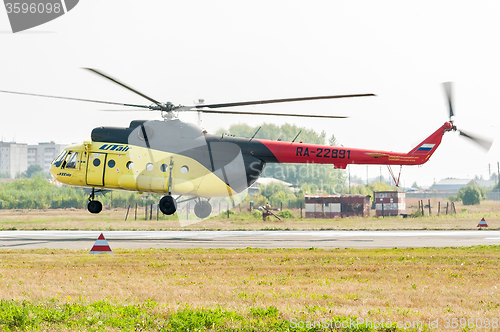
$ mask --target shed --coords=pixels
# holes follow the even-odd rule
[[[305,195],[305,214],[306,218],[330,218],[356,216],[370,216],[370,195]]]
[[[381,191],[379,192],[374,192],[375,199],[374,200],[376,212],[376,217],[383,216],[396,216],[405,213],[406,208],[405,201],[405,192],[393,191]]]
[[[463,179],[447,178],[441,180],[433,185],[431,189],[439,192],[452,193],[456,193],[462,188],[470,184],[473,180],[471,179]]]

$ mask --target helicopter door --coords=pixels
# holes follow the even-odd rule
[[[103,153],[88,153],[87,170],[87,185],[91,185],[102,186],[104,185],[104,174],[107,154]]]

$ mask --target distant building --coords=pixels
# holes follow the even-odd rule
[[[50,166],[52,162],[58,155],[67,145],[60,144],[56,144],[53,141],[49,142],[42,142],[36,145],[27,145],[27,167],[33,164],[37,164],[43,167],[44,172],[50,172]]]
[[[473,180],[478,186],[483,188],[486,189],[490,189],[496,185],[497,184],[496,180],[488,180],[477,179]]]
[[[430,189],[440,192],[449,193],[457,193],[460,189],[469,185],[477,185],[483,188],[488,189],[492,187],[496,184],[496,180],[487,180],[475,179],[477,180],[469,179],[460,179],[448,178],[440,181],[433,185]]]
[[[441,180],[433,185],[430,189],[439,192],[449,193],[451,194],[456,193],[462,188],[466,186],[474,180],[470,179],[462,179],[449,178]]]
[[[27,170],[27,144],[23,143],[7,142],[0,141],[0,172],[9,174],[11,178],[15,178],[17,174],[19,174]]]
[[[14,179],[17,175],[26,171],[29,165],[37,164],[43,167],[44,172],[49,172],[51,163],[57,156],[67,145],[60,144],[56,144],[53,142],[44,142],[34,145],[29,145],[25,143],[7,142],[0,141],[0,172],[8,174],[10,178]]]

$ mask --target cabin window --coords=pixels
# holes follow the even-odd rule
[[[190,171],[189,170],[188,166],[184,165],[185,166],[182,166],[180,170],[182,174],[186,174]]]
[[[155,166],[151,163],[148,163],[146,166],[146,170],[148,171],[152,171],[154,167]]]
[[[100,159],[96,158],[93,160],[93,164],[96,168],[97,167],[99,166],[101,162]]]
[[[67,155],[62,167],[65,168],[75,169],[77,166],[78,152],[72,152],[70,151]]]
[[[128,161],[126,165],[127,169],[129,169],[129,170],[133,169],[134,165],[134,163],[132,161]]]
[[[168,165],[164,164],[163,163],[160,167],[161,172],[167,172],[168,168]]]
[[[108,166],[109,168],[113,168],[115,165],[115,161],[111,159],[111,160],[108,161]]]

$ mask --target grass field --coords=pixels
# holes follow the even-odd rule
[[[326,250],[267,250],[255,249],[233,250],[115,250],[115,255],[90,255],[86,252],[65,250],[0,250],[0,323],[0,330],[16,329],[53,330],[156,330],[191,331],[205,329],[215,331],[323,331],[319,324],[321,320],[331,327],[334,321],[357,321],[362,324],[344,331],[404,330],[404,323],[411,330],[461,330],[451,328],[453,323],[482,324],[484,330],[498,330],[500,315],[500,246],[479,247],[466,248],[440,248],[360,250],[348,249]],[[383,322],[395,322],[389,327],[377,330],[372,324]],[[307,328],[308,321],[311,326],[317,321],[316,328]]]
[[[164,250],[114,250],[115,255],[90,255],[86,252],[66,250],[0,250],[0,331],[16,330],[111,331],[316,331],[332,330],[355,331],[500,330],[500,246],[480,246],[467,248],[439,248],[360,250],[349,249],[321,250],[280,249],[272,250],[257,249],[231,250],[218,249]],[[135,221],[133,211],[125,222],[126,209],[105,209],[100,215],[93,215],[84,210],[0,210],[0,229],[34,230],[39,229],[112,230],[295,229],[474,229],[483,216],[491,229],[500,229],[500,202],[485,201],[479,206],[456,205],[457,214],[438,215],[436,210],[429,216],[404,219],[400,217],[383,218],[301,219],[299,211],[293,211],[296,217],[281,221],[272,220],[265,222],[238,208],[229,217],[222,215],[203,221],[192,220],[179,222],[178,218],[160,216],[160,220],[144,220],[144,211],[139,211]],[[432,201],[430,206],[437,207],[437,201]]]
[[[153,212],[153,220],[145,220],[145,210],[140,208],[137,213],[137,220],[135,220],[135,211],[129,211],[128,221],[125,221],[126,209],[104,209],[99,215],[93,215],[85,210],[70,209],[48,210],[0,210],[0,230],[16,229],[21,230],[39,230],[43,229],[52,230],[60,229],[65,230],[205,230],[209,229],[222,230],[292,229],[296,230],[319,229],[361,229],[365,230],[406,229],[476,229],[481,218],[485,218],[489,226],[488,229],[500,229],[500,201],[483,201],[479,206],[464,206],[460,203],[456,203],[456,214],[437,214],[438,201],[435,199],[430,201],[434,211],[430,216],[426,208],[424,217],[412,218],[393,217],[375,218],[372,210],[372,217],[361,217],[326,219],[301,219],[299,210],[292,211],[295,218],[284,218],[282,222],[274,219],[264,222],[259,218],[252,215],[243,209],[235,208],[229,218],[224,214],[205,220],[197,220],[191,212],[189,221],[183,215],[180,222],[177,216],[166,217],[160,214],[158,222]],[[417,206],[417,200],[407,200],[408,214],[417,209],[410,206]],[[443,200],[442,205],[447,205]]]

